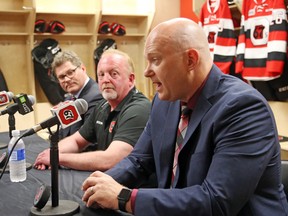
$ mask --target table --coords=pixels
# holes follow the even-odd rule
[[[27,177],[26,181],[19,183],[14,183],[10,181],[9,174],[5,173],[0,181],[0,215],[11,216],[21,216],[30,215],[30,211],[33,206],[34,197],[38,188],[44,183],[45,184],[51,186],[51,170],[40,171],[33,168],[27,171]],[[74,201],[80,205],[80,212],[74,215],[97,216],[127,216],[131,215],[118,211],[107,210],[99,209],[93,209],[87,208],[82,200],[83,191],[81,190],[81,186],[84,180],[89,176],[91,172],[80,171],[65,169],[59,169],[59,201],[66,200]],[[31,136],[23,138],[26,150],[26,162],[33,164],[38,153],[50,146],[50,142],[43,139],[36,134]],[[0,142],[9,143],[9,137],[8,132],[2,132],[0,135]],[[0,149],[1,154],[8,149]],[[49,200],[51,201],[51,196]]]

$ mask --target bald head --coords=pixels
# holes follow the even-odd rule
[[[153,82],[157,87],[160,99],[169,100],[176,100],[178,99],[186,101],[191,97],[208,75],[212,67],[213,61],[210,54],[208,41],[204,31],[199,25],[190,19],[182,18],[175,18],[159,24],[151,31],[147,38],[145,46],[145,51],[144,55],[148,62],[144,75],[151,78]],[[185,83],[187,87],[183,87]]]
[[[209,50],[208,41],[206,36],[202,28],[198,24],[193,21],[189,19],[183,18],[176,18],[160,23],[153,29],[148,37],[148,40],[162,40],[164,44],[173,46],[176,50],[186,50],[190,48],[203,49],[204,54],[209,54]]]

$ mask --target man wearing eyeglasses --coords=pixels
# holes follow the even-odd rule
[[[97,67],[97,71],[99,87],[104,99],[97,103],[93,111],[89,117],[77,132],[59,142],[59,165],[74,169],[92,171],[99,170],[103,171],[112,167],[131,152],[134,146],[144,129],[150,113],[151,103],[143,94],[136,89],[135,84],[134,64],[132,60],[126,53],[113,49],[108,49],[102,54]],[[50,161],[49,148],[38,155],[34,164],[35,168],[42,170],[50,165]],[[82,152],[90,143],[97,143],[97,151]],[[72,71],[64,74],[57,74],[58,79],[67,79],[74,73]]]
[[[88,104],[88,109],[86,113],[82,116],[82,120],[76,123],[65,129],[61,129],[59,133],[60,139],[71,135],[77,131],[83,124],[91,113],[97,102],[102,99],[98,84],[91,78],[87,75],[86,68],[82,61],[76,53],[72,51],[62,51],[57,54],[54,58],[52,65],[52,70],[58,81],[63,90],[71,95],[71,99],[81,98],[85,100]]]

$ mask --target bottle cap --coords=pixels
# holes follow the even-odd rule
[[[15,137],[20,136],[20,130],[12,130],[12,136]]]

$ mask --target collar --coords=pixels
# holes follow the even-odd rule
[[[195,108],[197,102],[201,92],[202,92],[202,91],[204,87],[206,82],[207,82],[209,75],[209,74],[208,74],[200,86],[194,94],[189,100],[187,104],[183,102],[181,102],[181,105],[187,105],[188,108],[192,110]],[[208,72],[210,73],[212,71]]]
[[[117,111],[117,112],[121,111],[122,108],[126,103],[128,101],[132,98],[133,95],[139,92],[134,86],[128,93],[125,97],[118,105],[113,111]]]
[[[87,77],[84,84],[80,90],[75,94],[74,95],[75,98],[79,98],[79,94],[80,95],[82,91],[85,87],[89,81],[89,79],[91,78]]]

